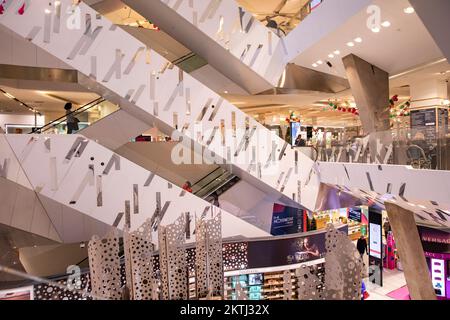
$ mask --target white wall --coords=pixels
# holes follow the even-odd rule
[[[26,66],[54,68],[73,69],[71,67],[61,61],[40,48],[34,44],[22,38],[6,28],[0,25],[0,41],[1,45],[0,56],[0,64],[5,64]]]

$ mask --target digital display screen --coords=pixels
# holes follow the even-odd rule
[[[381,250],[382,246],[381,241],[381,226],[377,224],[371,223],[370,223],[369,227],[370,253],[371,256],[381,259]]]
[[[260,285],[264,284],[263,283],[263,274],[250,274],[249,276],[249,280],[248,282],[249,286]]]
[[[361,222],[362,218],[362,213],[361,208],[349,208],[348,215],[348,219],[359,222]]]
[[[248,279],[247,275],[241,275],[238,277],[236,276],[232,278],[232,287],[235,288],[239,280],[242,288],[246,288],[248,284]]]

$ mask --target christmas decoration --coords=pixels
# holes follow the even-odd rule
[[[399,101],[398,96],[399,95],[395,95],[389,100],[390,118],[392,119],[396,119],[400,117],[410,116],[410,102],[409,100],[397,106],[394,104]]]
[[[345,107],[337,104],[330,101],[328,105],[330,108],[331,109],[323,108],[323,111],[331,110],[336,111],[348,113],[351,113],[356,116],[359,116],[359,112],[356,108],[352,107],[350,107],[350,105],[347,101]]]

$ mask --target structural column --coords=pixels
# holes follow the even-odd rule
[[[412,300],[436,300],[436,296],[432,284],[422,245],[414,217],[414,213],[399,206],[391,202],[385,202],[386,208],[395,239],[400,258],[404,271],[405,277],[410,294]]]
[[[389,100],[389,74],[386,72],[353,54],[343,57],[343,61],[351,88],[352,94],[359,109],[360,117],[363,129],[365,133],[371,136],[369,143],[371,158],[372,162],[378,161],[383,162],[387,146],[393,141],[389,133],[390,127],[388,102]],[[379,148],[379,142],[384,148]]]

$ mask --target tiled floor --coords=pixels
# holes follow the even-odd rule
[[[383,269],[383,286],[381,287],[370,282],[368,278],[365,278],[364,281],[367,290],[369,294],[368,300],[394,300],[386,295],[387,294],[406,285],[406,281],[404,277],[404,272],[396,270]]]

